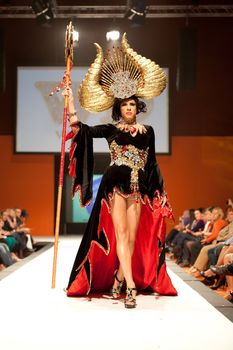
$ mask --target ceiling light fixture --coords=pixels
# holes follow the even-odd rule
[[[106,33],[106,37],[107,41],[115,41],[119,39],[120,37],[120,32],[117,30],[111,30]]]
[[[37,21],[41,24],[47,23],[51,21],[53,18],[54,17],[52,8],[51,3],[50,1],[42,0],[33,0],[32,3],[32,8],[34,13],[35,13]]]

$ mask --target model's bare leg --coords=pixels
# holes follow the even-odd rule
[[[138,226],[140,218],[141,210],[141,203],[140,201],[136,202],[135,199],[133,199],[129,198],[128,200],[127,198],[127,219],[129,234],[129,244],[130,248],[131,256],[132,257],[134,250],[134,248]]]
[[[134,247],[138,225],[140,217],[141,209],[141,202],[136,202],[135,199],[128,198],[126,201],[126,209],[127,223],[128,239],[128,243],[130,251],[130,252],[131,259],[134,251]],[[124,279],[124,275],[121,263],[120,262],[119,270],[118,268],[117,276],[119,280],[123,280]],[[115,279],[113,288],[114,287],[116,288],[119,282],[118,283]]]
[[[117,255],[126,281],[127,285],[131,285],[134,286],[134,283],[132,275],[131,258],[131,254],[129,244],[129,233],[127,219],[127,200],[117,193],[115,193],[113,201],[111,210],[112,214],[112,218],[116,236]],[[119,279],[122,276],[118,276]]]

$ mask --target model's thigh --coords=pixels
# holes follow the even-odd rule
[[[111,210],[111,214],[115,231],[116,235],[127,233],[127,203],[125,198],[117,193],[115,193],[112,201]]]
[[[136,236],[137,231],[140,218],[141,210],[141,201],[135,201],[135,199],[132,199],[128,198],[127,201],[127,221],[130,239],[130,240],[134,240]]]

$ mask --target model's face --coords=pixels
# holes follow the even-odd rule
[[[135,100],[131,99],[130,100],[126,100],[121,103],[120,108],[121,116],[123,119],[127,124],[131,124],[135,122],[136,120],[136,116],[137,108]]]

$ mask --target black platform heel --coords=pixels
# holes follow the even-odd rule
[[[115,271],[114,276],[114,283],[115,281],[115,280],[119,283],[117,287],[112,287],[111,292],[113,298],[116,299],[120,296],[122,287],[124,282],[124,280],[122,281],[119,280],[117,274],[118,271]]]
[[[135,308],[136,306],[136,298],[133,297],[133,291],[136,291],[137,293],[137,289],[135,288],[127,288],[126,291],[126,297],[124,302],[125,306],[125,308]]]
[[[221,275],[214,281],[216,282],[209,287],[213,290],[215,290],[225,285],[225,276]]]

